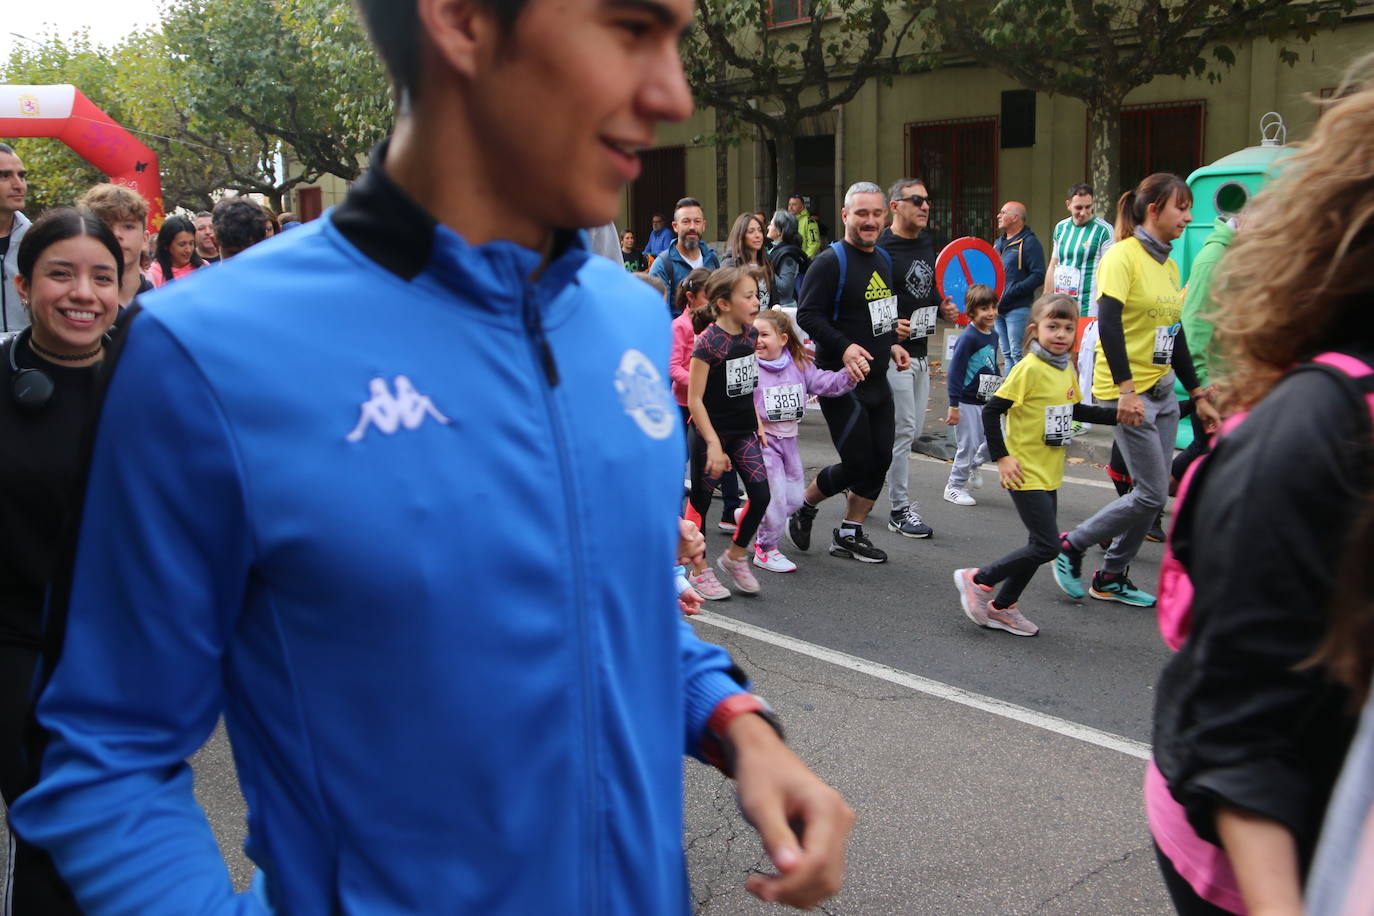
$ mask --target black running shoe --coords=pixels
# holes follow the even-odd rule
[[[799,550],[806,551],[810,549],[812,524],[818,512],[816,508],[804,503],[789,517],[788,528],[789,538]]]
[[[860,528],[853,534],[842,533],[843,529],[832,529],[833,537],[829,552],[832,556],[851,558],[866,563],[884,563],[887,559],[886,552],[874,546],[869,538]]]

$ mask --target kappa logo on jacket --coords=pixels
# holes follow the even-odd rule
[[[393,435],[402,427],[408,430],[419,429],[427,415],[445,426],[452,421],[439,412],[429,397],[419,394],[407,376],[398,374],[394,379],[395,395],[389,390],[385,378],[376,377],[368,384],[372,397],[361,405],[358,424],[345,440],[351,443],[359,442],[364,438],[369,426],[374,426],[385,435]]]
[[[671,435],[678,412],[676,405],[657,368],[642,352],[631,348],[624,353],[614,377],[614,384],[625,411],[650,438],[661,440]]]

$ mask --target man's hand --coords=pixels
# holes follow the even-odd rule
[[[951,323],[956,322],[959,314],[958,309],[952,299],[945,298],[939,307],[939,316],[946,321]]]
[[[694,567],[705,555],[705,539],[697,525],[689,520],[679,518],[680,531],[678,549],[678,564],[690,568]]]
[[[899,345],[893,345],[891,349],[891,358],[898,371],[907,371],[911,364],[911,360],[910,355],[905,348]]]
[[[1130,426],[1139,426],[1144,422],[1145,408],[1139,395],[1133,392],[1123,392],[1118,402],[1117,412],[1118,424]]]
[[[897,339],[900,341],[905,341],[910,337],[911,331],[911,323],[909,319],[898,319],[896,329]]]
[[[1221,420],[1219,412],[1210,399],[1205,397],[1194,400],[1194,408],[1206,432],[1210,435],[1220,428]]]
[[[735,748],[735,775],[741,812],[757,831],[778,873],[774,875],[753,874],[745,887],[759,899],[806,910],[839,892],[844,874],[846,845],[856,817],[838,793],[819,779],[782,742],[770,725],[758,715],[741,715],[730,723],[727,736]]]
[[[862,382],[868,375],[871,368],[872,354],[858,344],[850,344],[843,353],[842,361],[850,377],[857,382]]]

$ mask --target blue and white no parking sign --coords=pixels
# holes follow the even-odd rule
[[[1000,300],[1005,284],[1005,275],[1001,259],[992,245],[981,239],[970,237],[964,237],[953,241],[944,248],[937,258],[935,268],[937,286],[943,298],[951,299],[962,314],[965,310],[965,296],[969,286],[976,283],[985,285],[992,289]]]

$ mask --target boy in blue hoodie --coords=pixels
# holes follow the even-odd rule
[[[987,460],[987,446],[982,424],[982,406],[1003,381],[998,368],[998,336],[994,329],[998,306],[997,298],[991,289],[981,284],[971,284],[966,291],[965,310],[971,323],[958,337],[947,374],[949,402],[946,424],[955,427],[957,449],[943,498],[958,506],[974,506],[977,501],[967,492],[970,485],[976,489],[982,486],[981,464]]]

